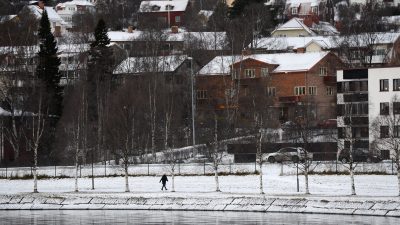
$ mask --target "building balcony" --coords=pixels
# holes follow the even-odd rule
[[[280,103],[284,103],[291,104],[299,102],[302,100],[302,96],[282,96],[284,97],[279,97],[279,101]]]

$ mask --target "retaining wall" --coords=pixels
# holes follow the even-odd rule
[[[155,198],[135,197],[107,197],[95,196],[63,195],[23,194],[21,195],[0,195],[0,210],[106,210],[183,210],[206,211],[238,211],[261,212],[274,212],[307,213],[338,214],[353,215],[387,216],[400,217],[400,199],[390,200],[382,200],[378,201],[370,200],[355,199],[343,197],[339,199],[314,198],[309,199],[300,197],[273,197],[261,196],[239,197],[210,198],[206,197],[192,197],[188,198],[170,197]]]

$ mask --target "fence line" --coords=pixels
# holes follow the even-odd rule
[[[128,169],[129,175],[136,176],[149,176],[167,174],[171,174],[171,168],[169,164],[131,164]],[[393,175],[396,174],[396,165],[391,161],[384,161],[380,163],[359,163],[355,170],[356,173],[365,174],[372,174],[372,173]],[[213,174],[213,169],[210,162],[202,162],[204,163],[176,164],[175,171],[175,175],[204,175]],[[38,175],[41,176],[57,178],[66,177],[74,177],[75,171],[75,166],[47,166],[38,168]],[[219,172],[225,174],[250,174],[254,173],[258,170],[258,166],[254,163],[237,163],[221,164],[219,167]],[[326,161],[322,162],[315,162],[319,164],[313,172],[320,173],[326,173],[333,174],[344,173],[348,171],[345,165],[339,162],[333,161]],[[124,171],[122,165],[94,165],[93,175],[96,177],[109,176],[120,176],[124,175]],[[32,167],[6,167],[0,169],[0,178],[20,178],[32,176]],[[263,167],[263,172],[275,172],[284,175],[292,175],[296,174],[296,167],[294,163],[276,164],[265,163]],[[79,168],[79,177],[90,177],[92,173],[91,165],[81,165]]]

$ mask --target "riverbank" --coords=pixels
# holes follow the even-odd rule
[[[175,210],[198,211],[227,211],[260,212],[301,213],[336,214],[400,217],[400,197],[394,197],[345,196],[318,196],[308,195],[288,196],[250,195],[246,195],[223,193],[167,193],[163,196],[151,197],[151,194],[137,193],[39,193],[36,194],[27,193],[8,195],[0,195],[0,209],[3,210]]]

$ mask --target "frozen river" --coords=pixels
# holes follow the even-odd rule
[[[400,224],[400,218],[377,217],[367,216],[319,215],[321,214],[297,214],[275,213],[226,212],[215,212],[209,211],[203,212],[181,211],[130,211],[118,210],[66,211],[65,210],[55,211],[28,211],[20,210],[18,211],[0,211],[0,224],[5,225],[25,225],[29,224],[36,225],[45,225],[50,224],[54,225],[73,224],[94,224],[99,225],[122,224],[159,225],[163,224],[182,225],[205,224],[219,224],[223,225],[230,224],[278,224],[282,225],[291,224],[304,225],[323,224],[327,225],[346,224]]]

